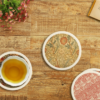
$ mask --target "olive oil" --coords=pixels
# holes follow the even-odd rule
[[[16,83],[18,83],[24,80],[27,73],[27,71],[26,67],[24,63],[16,59],[11,59],[7,61],[3,64],[3,67],[1,71],[2,71],[2,74],[5,80],[9,82]]]

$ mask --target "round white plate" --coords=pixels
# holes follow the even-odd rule
[[[92,69],[86,69],[88,70],[84,71],[77,76],[72,83],[71,89],[71,93],[73,100],[78,100],[75,98],[74,91],[74,87],[76,82],[81,76],[85,74],[92,73],[99,75],[100,75],[100,73],[96,72],[98,71],[93,71],[98,69],[94,68],[90,68]]]
[[[56,32],[52,34],[48,37],[47,38],[44,43],[43,46],[42,51],[43,57],[46,63],[52,68],[58,70],[67,70],[73,67],[79,62],[81,55],[82,50],[81,49],[81,45],[78,39],[72,34],[68,32],[64,31],[58,31],[60,32]],[[56,67],[51,64],[46,57],[45,52],[45,47],[47,43],[50,38],[56,35],[59,35],[57,34],[62,34],[69,35],[76,40],[77,43],[79,47],[79,54],[76,60],[72,65],[67,67],[61,68]]]
[[[29,69],[30,73],[28,78],[26,82],[22,85],[18,87],[11,87],[11,88],[4,85],[0,83],[0,87],[1,87],[7,90],[11,90],[12,91],[21,89],[26,86],[29,82],[32,76],[32,66],[28,58],[23,54],[19,52],[13,51],[9,51],[11,52],[2,53],[4,54],[0,55],[0,59],[5,56],[11,54],[16,54],[22,56],[27,62],[29,66]]]

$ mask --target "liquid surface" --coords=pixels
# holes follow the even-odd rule
[[[10,82],[13,83],[18,83],[24,80],[25,77],[27,73],[27,71],[26,67],[24,63],[16,59],[11,59],[5,62],[1,71],[2,71],[2,74],[5,80]]]

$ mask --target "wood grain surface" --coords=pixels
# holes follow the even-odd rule
[[[17,91],[11,92],[13,91],[7,91],[1,88],[0,89],[0,96],[5,96],[11,95],[18,96],[22,95],[23,96],[27,96],[27,100],[72,100],[71,93],[71,85],[75,77],[80,73],[85,70],[89,68],[100,68],[100,22],[94,19],[87,16],[89,10],[93,2],[93,0],[33,0],[29,5],[29,14],[30,16],[25,23],[18,23],[13,26],[13,32],[8,31],[4,31],[3,28],[0,28],[0,54],[1,54],[7,51],[12,51],[12,50],[20,52],[24,54],[28,57],[32,64],[33,69],[33,73],[32,78],[28,85],[22,89]],[[57,31],[66,31],[70,32],[76,36],[80,41],[82,46],[82,56],[79,62],[76,66],[69,70],[65,71],[57,71],[49,67],[44,61],[42,57],[41,51],[42,47],[44,41],[48,36]]]

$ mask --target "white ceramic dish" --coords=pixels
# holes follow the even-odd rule
[[[56,32],[52,34],[48,37],[47,38],[44,43],[43,46],[42,51],[43,57],[46,63],[52,68],[58,70],[66,70],[70,69],[76,65],[79,61],[81,57],[82,50],[81,49],[81,45],[78,39],[72,34],[68,32],[64,31],[58,31],[60,32]],[[49,62],[46,57],[45,54],[45,48],[46,44],[50,38],[54,36],[54,35],[58,35],[56,34],[64,34],[69,35],[75,39],[79,47],[79,55],[77,59],[71,66],[63,68],[58,68],[54,66],[50,63]]]
[[[71,93],[73,100],[77,100],[74,95],[74,89],[75,83],[78,79],[80,77],[85,74],[90,73],[94,73],[98,75],[100,75],[100,73],[99,73],[93,70],[95,69],[94,67],[92,71],[92,69],[87,69],[89,70],[84,71],[77,76],[72,83],[71,89]]]
[[[23,58],[16,56],[10,56],[4,60],[1,65],[0,72],[1,79],[7,84],[11,85],[12,86],[20,86],[21,85],[28,79],[29,75],[29,67],[27,63]],[[21,82],[17,83],[14,84],[14,83],[6,81],[2,74],[2,70],[3,66],[6,61],[10,60],[11,59],[15,59],[20,61],[24,63],[27,70],[27,73],[25,77]]]
[[[26,86],[29,82],[32,76],[32,66],[28,58],[23,54],[19,52],[13,51],[9,51],[11,52],[2,53],[4,54],[0,55],[0,59],[5,56],[10,54],[14,54],[22,56],[27,62],[29,67],[29,75],[26,81],[21,85],[17,87],[8,87],[0,83],[0,87],[1,87],[7,90],[11,90],[12,91],[21,89]]]

